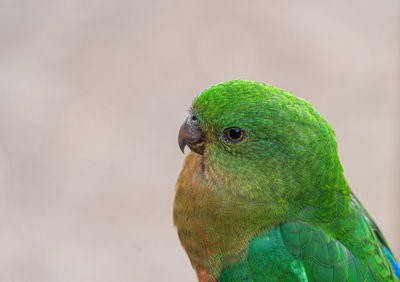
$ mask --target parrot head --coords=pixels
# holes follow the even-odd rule
[[[268,206],[268,211],[277,216],[269,219],[284,221],[310,215],[313,211],[312,206],[326,203],[330,208],[338,193],[348,193],[344,191],[336,191],[334,187],[343,187],[339,182],[345,181],[342,172],[342,168],[338,157],[334,132],[332,128],[309,103],[283,90],[258,82],[242,80],[235,80],[218,84],[208,89],[195,98],[189,114],[180,128],[178,142],[182,151],[187,146],[208,169],[210,181],[214,181],[217,195],[228,197],[233,201],[239,201],[249,206],[254,205]]]

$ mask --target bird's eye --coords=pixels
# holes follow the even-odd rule
[[[242,141],[247,135],[245,131],[240,128],[236,127],[232,127],[224,130],[224,134],[226,138],[228,141],[236,143]]]

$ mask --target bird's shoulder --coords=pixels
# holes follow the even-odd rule
[[[375,277],[371,269],[363,263],[355,256],[339,241],[317,227],[307,223],[297,221],[283,224],[271,230],[262,233],[256,236],[249,242],[248,253],[244,261],[236,265],[228,267],[223,270],[219,281],[338,281],[374,281]]]

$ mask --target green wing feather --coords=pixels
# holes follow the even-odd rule
[[[282,225],[274,229],[256,236],[249,242],[248,253],[244,261],[239,264],[227,268],[223,270],[219,281],[347,281],[382,281],[381,277],[388,277],[386,281],[399,281],[394,275],[386,256],[382,264],[387,267],[380,268],[380,273],[370,266],[365,257],[357,257],[350,251],[351,245],[347,247],[342,243],[317,227],[301,222],[290,222]],[[383,246],[388,247],[382,234],[354,195],[352,195],[352,206],[360,213],[361,217],[373,232],[360,233],[358,236],[366,238],[371,242],[379,242],[374,251],[379,254],[371,253],[369,257],[379,256]],[[367,237],[372,234],[373,238]],[[365,247],[369,247],[366,242]]]
[[[360,202],[356,196],[352,193],[351,194],[351,204],[359,211],[360,211],[372,229],[382,245],[385,247],[392,253],[388,244],[386,240],[381,231],[375,222]]]

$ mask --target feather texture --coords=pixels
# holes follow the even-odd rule
[[[236,80],[218,84],[205,91],[195,99],[190,113],[198,122],[203,134],[201,154],[189,153],[177,181],[177,189],[174,204],[174,222],[177,227],[180,240],[187,253],[200,281],[398,281],[399,268],[381,231],[347,185],[338,156],[334,132],[330,126],[309,103],[280,89],[257,82]],[[247,137],[239,142],[229,142],[223,134],[231,127],[242,129]]]

